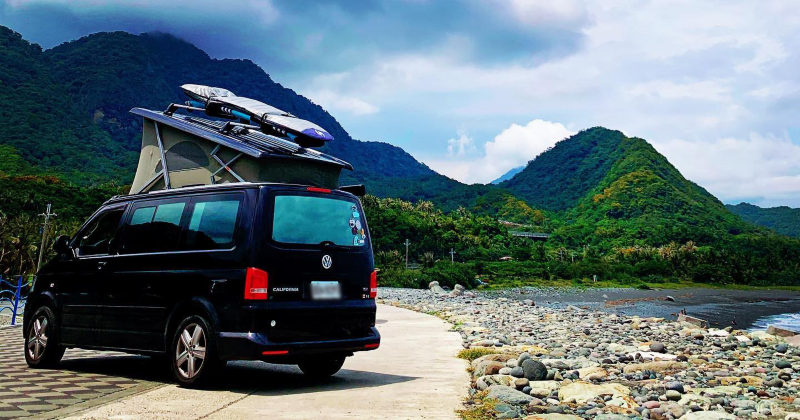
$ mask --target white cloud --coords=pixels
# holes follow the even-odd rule
[[[677,2],[606,0],[586,4],[592,25],[581,29],[587,36],[584,48],[572,54],[532,64],[512,62],[504,66],[488,66],[476,61],[461,61],[455,54],[399,54],[351,69],[349,77],[338,80],[335,89],[347,90],[380,104],[386,115],[393,115],[393,110],[415,110],[417,125],[466,127],[475,139],[489,136],[499,128],[536,114],[544,120],[569,122],[569,127],[586,128],[599,125],[644,138],[657,145],[684,174],[725,201],[750,198],[757,203],[800,205],[798,169],[782,158],[793,154],[799,143],[800,123],[795,116],[800,112],[800,55],[800,10],[793,1],[747,2],[743,1]],[[515,165],[501,157],[489,157],[489,149],[502,146],[496,140],[485,146],[486,158],[447,159],[443,138],[437,145],[420,131],[421,142],[402,145],[438,171],[465,182],[487,182]],[[748,134],[777,132],[792,133],[779,137]],[[373,138],[368,132],[358,138]],[[769,168],[744,171],[740,168]]]
[[[469,137],[467,132],[463,130],[458,131],[459,139],[452,139],[448,140],[447,153],[448,157],[462,157],[466,155],[475,151],[476,149],[472,138]]]
[[[523,126],[513,124],[504,130],[491,141],[485,144],[486,155],[485,159],[488,165],[498,171],[497,176],[501,175],[510,169],[525,164],[560,141],[574,133],[567,129],[563,124],[536,119]]]
[[[791,142],[788,138],[752,133],[746,139],[730,138],[723,138],[711,141],[670,140],[653,144],[657,150],[662,153],[688,178],[703,186],[723,201],[734,202],[753,200],[773,203],[780,202],[800,205],[800,163],[800,145]]]
[[[328,108],[355,138],[386,141],[399,145],[443,173],[470,182],[486,182],[510,167],[524,163],[536,151],[506,154],[505,141],[518,147],[528,125],[513,127],[510,123],[529,121],[533,116],[577,128],[604,126],[650,140],[686,175],[726,201],[744,197],[765,197],[758,202],[800,205],[797,168],[787,162],[800,143],[800,8],[795,0],[676,0],[667,2],[658,0],[504,0],[493,2],[385,2],[381,8],[350,16],[344,8],[321,6],[331,23],[305,30],[298,23],[308,21],[309,12],[250,0],[241,5],[258,24],[246,27],[245,41],[217,48],[216,56],[230,56],[237,46],[253,59],[264,47],[259,63],[277,79]],[[240,15],[230,13],[229,4],[199,0],[196,8],[187,0],[160,2],[153,0],[124,0],[116,8],[132,20],[150,11],[158,25],[141,26],[142,30],[160,29],[165,21],[190,41],[236,25],[227,23]],[[55,4],[69,9],[83,22],[89,16],[107,17],[110,2],[103,0],[8,0],[9,7],[21,10],[30,5]],[[196,30],[196,18],[177,24],[190,8],[212,16],[210,30]],[[446,127],[464,128],[455,139]],[[291,59],[315,65],[291,66]],[[402,35],[413,26],[418,37]],[[789,133],[776,137],[762,133]],[[265,27],[281,32],[262,32]]]
[[[459,132],[460,138],[448,140],[447,155],[452,159],[430,159],[424,160],[430,167],[450,177],[466,183],[489,183],[511,169],[523,165],[560,141],[574,133],[569,130],[562,124],[536,119],[523,126],[514,124],[505,129],[492,140],[484,144],[484,156],[477,158],[468,156],[470,148],[474,149],[473,140],[463,132]]]
[[[379,112],[379,108],[361,99],[350,96],[343,96],[331,90],[320,90],[304,95],[321,106],[334,115],[340,112],[345,112],[349,114],[357,116],[373,114]]]
[[[571,0],[561,0],[557,1],[543,0],[510,0],[509,5],[513,16],[521,22],[528,25],[552,24],[554,22],[558,22],[564,24],[577,22],[583,20],[588,12],[583,1]]]
[[[633,95],[649,96],[651,97],[667,99],[695,99],[719,102],[723,102],[730,99],[730,91],[723,81],[713,80],[708,80],[696,82],[682,83],[678,83],[667,80],[657,80],[643,83],[633,86],[629,92]]]

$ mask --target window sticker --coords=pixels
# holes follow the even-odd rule
[[[349,225],[352,229],[353,228],[356,226],[356,222],[354,218],[350,218],[349,221]]]
[[[355,223],[355,227],[360,230],[362,228],[360,220],[356,220]]]

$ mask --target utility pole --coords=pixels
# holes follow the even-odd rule
[[[47,230],[49,222],[51,217],[55,217],[58,215],[51,212],[51,203],[47,203],[46,212],[38,216],[44,216],[44,224],[42,234],[42,241],[41,246],[39,252],[39,256],[37,266],[37,272],[41,267],[46,240]]]
[[[408,255],[409,245],[410,243],[408,239],[407,238],[405,242],[406,251],[405,266],[407,270],[408,268]]]
[[[453,248],[452,247],[450,251],[451,257],[451,264],[454,263],[454,253],[455,253]]]

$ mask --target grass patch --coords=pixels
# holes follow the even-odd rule
[[[497,414],[495,410],[496,400],[485,398],[485,392],[477,395],[472,400],[472,404],[470,407],[457,411],[460,418],[464,420],[476,420],[495,419]]]
[[[497,351],[491,348],[479,347],[474,348],[461,350],[456,357],[467,360],[470,362],[478,358],[486,355],[499,353]]]
[[[672,279],[661,282],[653,282],[637,280],[633,281],[602,280],[594,283],[591,279],[577,279],[569,280],[561,279],[547,280],[539,278],[523,279],[494,279],[488,284],[478,287],[482,290],[499,290],[512,288],[531,287],[574,288],[582,289],[605,288],[615,288],[658,289],[685,289],[690,288],[713,289],[744,290],[779,290],[800,291],[800,286],[757,286],[736,284],[703,283],[688,281],[681,281]]]

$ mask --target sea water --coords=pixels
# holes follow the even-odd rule
[[[788,313],[766,316],[760,318],[755,321],[750,329],[753,330],[766,330],[770,325],[788,330],[800,332],[800,312],[796,313]]]

